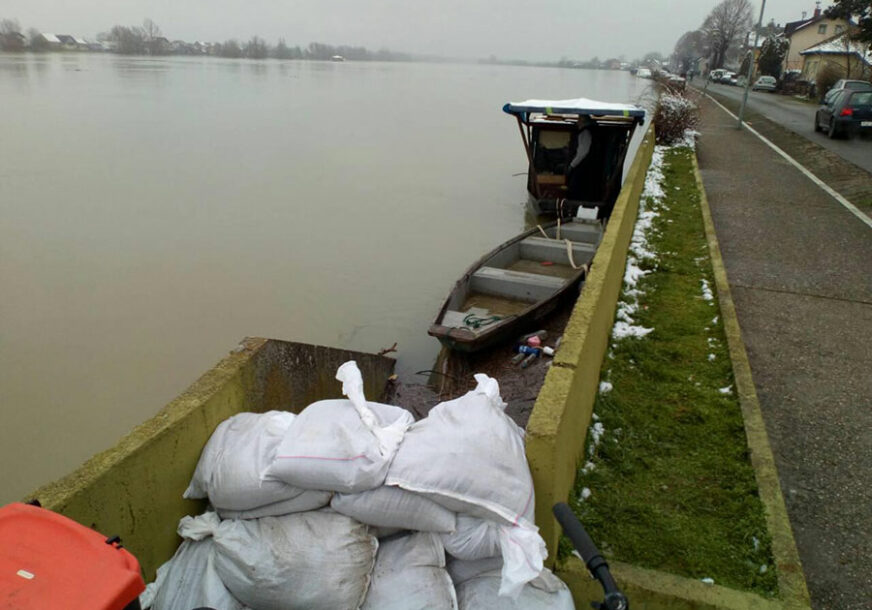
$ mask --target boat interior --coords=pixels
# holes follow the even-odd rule
[[[549,299],[584,274],[583,268],[592,260],[602,233],[602,224],[597,221],[571,221],[547,227],[538,232],[509,242],[482,262],[463,283],[457,286],[450,298],[440,324],[447,327],[465,327],[473,332],[486,330],[487,326],[503,318],[521,313],[533,304]]]

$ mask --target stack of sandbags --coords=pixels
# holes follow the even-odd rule
[[[457,399],[439,404],[430,411],[427,417],[411,426],[392,463],[385,482],[425,496],[444,507],[461,515],[456,532],[442,536],[449,554],[456,553],[470,559],[486,557],[498,547],[503,560],[500,594],[516,598],[525,583],[535,579],[541,571],[546,554],[545,546],[534,523],[534,493],[532,479],[526,459],[523,432],[504,412],[506,404],[500,398],[498,382],[484,375],[475,375],[476,389]]]
[[[478,388],[465,396],[436,406],[426,419],[414,424],[411,414],[401,408],[365,401],[362,377],[354,362],[347,362],[336,373],[347,399],[315,402],[297,415],[281,412],[239,414],[220,424],[204,449],[185,498],[207,498],[217,511],[183,520],[179,530],[185,540],[174,558],[158,572],[162,577],[149,589],[156,609],[210,606],[232,610],[280,610],[338,608],[377,610],[428,608],[455,610],[459,607],[521,607],[526,599],[537,599],[527,583],[541,578],[544,544],[533,523],[533,487],[524,452],[523,432],[506,416],[496,380],[477,374]],[[473,577],[454,583],[446,570],[446,551],[454,558],[485,561]],[[516,599],[514,606],[500,595]]]

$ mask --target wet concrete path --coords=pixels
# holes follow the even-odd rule
[[[872,230],[752,134],[735,130],[735,121],[709,100],[702,100],[702,135],[698,149],[700,166],[767,429],[773,446],[782,489],[815,609],[869,609],[872,598],[872,336]]]

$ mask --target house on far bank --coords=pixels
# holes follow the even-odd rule
[[[837,73],[839,78],[845,78],[861,80],[869,80],[872,75],[872,52],[869,45],[851,40],[847,31],[800,52],[803,59],[801,79],[814,83],[822,72],[828,68]]]
[[[62,47],[62,43],[56,35],[49,33],[41,33],[40,36],[45,43],[47,48],[51,50],[58,50]]]
[[[56,37],[60,44],[60,49],[74,51],[79,49],[79,44],[76,40],[72,35],[58,34]]]
[[[801,70],[803,66],[803,59],[801,53],[805,50],[835,36],[847,31],[849,24],[845,19],[825,17],[818,5],[810,19],[805,19],[805,12],[802,20],[785,23],[784,34],[789,41],[789,46],[785,58],[783,67],[785,72],[789,70]]]

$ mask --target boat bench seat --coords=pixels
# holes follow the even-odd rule
[[[600,242],[602,234],[602,226],[598,223],[578,222],[563,223],[560,227],[560,239],[568,239],[574,242],[587,243],[596,245]],[[549,237],[556,238],[557,234],[557,226],[548,227],[546,231]]]
[[[473,275],[471,279],[471,287],[474,292],[513,299],[525,302],[533,303],[549,297],[562,288],[565,282],[564,278],[492,267],[481,267]]]
[[[520,242],[520,256],[524,259],[538,261],[548,261],[569,266],[570,262],[565,241],[533,236],[526,238]],[[572,254],[573,260],[578,267],[591,261],[597,249],[597,244],[577,242],[572,241]]]

